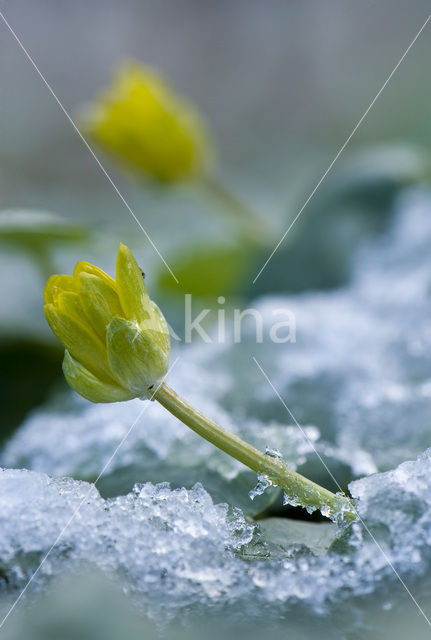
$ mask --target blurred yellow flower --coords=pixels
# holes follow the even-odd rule
[[[170,343],[169,331],[164,316],[154,302],[148,296],[141,271],[129,249],[121,243],[116,264],[116,280],[112,278],[99,268],[86,262],[78,262],[72,275],[54,275],[49,278],[44,291],[46,319],[53,332],[66,348],[63,364],[63,371],[69,385],[82,396],[94,402],[116,402],[136,397],[147,398],[151,396],[151,388],[159,383],[167,372]]]
[[[200,115],[187,102],[177,95],[161,76],[154,71],[138,63],[130,62],[120,66],[115,73],[111,85],[91,104],[83,115],[82,122],[84,132],[98,144],[136,172],[164,182],[194,178],[204,174],[209,163],[210,151],[209,136]]]

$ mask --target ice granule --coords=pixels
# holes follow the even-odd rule
[[[155,615],[157,607],[162,607],[169,616],[166,593],[173,610],[194,604],[196,600],[217,599],[235,592],[240,561],[233,554],[252,539],[253,525],[247,524],[240,510],[232,510],[225,504],[215,505],[207,492],[198,483],[191,489],[171,489],[167,483],[137,485],[129,495],[103,500],[94,485],[69,479],[53,479],[46,475],[28,471],[2,469],[0,475],[0,562],[11,586],[22,587],[58,537],[63,532],[59,540],[37,574],[36,584],[42,584],[52,575],[91,566],[120,576],[125,590],[130,594],[139,594],[139,598]]]
[[[344,613],[355,607],[355,600],[384,586],[389,592],[399,583],[393,568],[409,583],[414,575],[427,581],[431,565],[431,449],[415,461],[405,462],[393,471],[377,474],[350,484],[362,521],[355,522],[344,553],[329,550],[325,555],[314,555],[295,543],[289,547],[288,533],[282,549],[255,557],[247,553],[247,547],[254,544],[258,530],[246,522],[240,510],[231,510],[225,505],[216,505],[202,486],[172,490],[167,483],[137,485],[129,495],[103,500],[92,485],[70,479],[52,479],[43,474],[20,470],[3,470],[0,475],[0,561],[10,586],[22,587],[79,505],[80,511],[72,520],[35,579],[33,587],[42,585],[51,577],[71,569],[94,567],[117,576],[123,588],[141,608],[154,617],[186,615],[186,610],[205,611],[208,607],[241,611],[248,616],[286,616],[301,602],[314,612],[328,613],[342,604]]]
[[[266,455],[267,455],[274,458],[282,458],[282,453],[278,450],[267,446],[265,449],[265,451]]]
[[[268,476],[264,474],[258,474],[257,479],[257,483],[255,487],[249,491],[249,496],[252,501],[258,496],[263,494],[267,488],[274,486],[272,482]]]

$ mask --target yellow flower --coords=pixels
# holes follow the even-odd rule
[[[209,159],[209,137],[204,124],[195,109],[176,94],[156,72],[138,63],[130,62],[120,66],[114,76],[111,85],[88,108],[87,113],[83,115],[83,129],[95,142],[122,161],[137,173],[146,174],[158,180],[166,182],[197,177],[205,172]]]
[[[49,278],[44,291],[46,319],[53,332],[66,348],[63,364],[63,371],[69,385],[82,396],[94,402],[113,402],[127,400],[135,397],[146,398],[151,396],[151,389],[160,382],[167,372],[170,341],[168,329],[164,316],[154,302],[148,296],[141,271],[128,247],[121,243],[116,264],[116,280],[112,278],[99,268],[86,262],[78,262],[72,275],[54,275]]]

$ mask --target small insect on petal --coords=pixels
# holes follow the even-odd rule
[[[142,272],[129,248],[125,244],[120,244],[116,265],[116,285],[121,304],[127,319],[138,323],[150,319],[150,315],[149,308],[150,304],[149,297],[142,276]]]

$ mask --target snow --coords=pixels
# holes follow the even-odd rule
[[[331,524],[304,523],[304,530],[294,532],[288,520],[251,524],[246,515],[258,512],[273,489],[256,476],[196,436],[154,402],[94,405],[72,396],[58,398],[30,415],[0,453],[0,563],[9,583],[2,589],[10,594],[23,587],[74,512],[79,509],[36,576],[29,591],[40,590],[56,576],[90,566],[114,576],[136,606],[155,619],[183,619],[193,612],[224,611],[226,616],[284,620],[288,631],[291,611],[296,611],[296,619],[328,615],[335,626],[349,620],[350,629],[364,632],[367,623],[358,612],[364,602],[384,612],[414,604],[401,586],[395,571],[419,599],[429,592],[431,561],[431,419],[431,195],[424,190],[413,190],[402,196],[391,232],[369,243],[357,254],[355,274],[348,287],[332,292],[260,298],[255,304],[269,327],[273,309],[287,307],[296,315],[297,343],[256,345],[252,330],[241,343],[183,345],[175,348],[180,358],[168,383],[206,414],[261,449],[280,455],[294,469],[334,489],[319,455],[342,486],[348,485],[360,515],[349,536]],[[143,409],[142,414],[95,487],[91,485]],[[293,419],[252,361],[255,356],[292,413]]]

